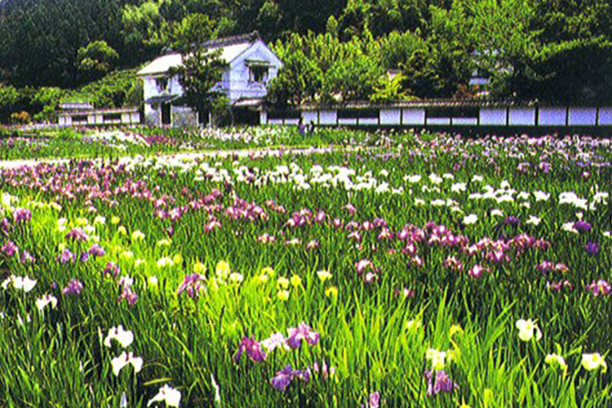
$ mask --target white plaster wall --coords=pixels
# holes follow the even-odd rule
[[[569,125],[575,126],[576,125],[580,126],[587,125],[596,125],[596,120],[597,114],[595,108],[569,108]]]
[[[179,81],[178,76],[168,78],[168,83],[166,89],[158,89],[156,82],[157,77],[149,76],[144,76],[143,79],[143,84],[144,100],[157,96],[164,94],[177,95],[182,95],[183,89]]]
[[[258,41],[232,62],[229,69],[229,84],[225,83],[221,85],[224,89],[228,89],[228,98],[233,101],[243,98],[263,98],[267,93],[267,86],[272,79],[276,77],[282,64],[274,54],[267,48],[263,42]],[[271,65],[268,71],[268,78],[266,82],[256,83],[250,81],[250,69],[246,64],[247,60],[259,60],[269,62]]]
[[[304,124],[308,125],[312,122],[316,124],[317,124],[318,120],[318,118],[317,111],[302,111],[302,116]]]
[[[612,125],[612,108],[600,108],[599,115],[599,125],[603,125],[607,126],[608,125]]]
[[[262,110],[260,113],[260,124],[263,125],[267,124],[267,119],[268,117],[267,112]]]
[[[361,125],[378,125],[378,119],[372,118],[358,118],[358,124]]]
[[[453,118],[453,125],[477,125],[478,123],[478,119],[476,118]]]
[[[182,95],[183,93],[183,89],[179,81],[178,76],[173,76],[175,77],[170,78],[168,82],[167,91],[168,94],[173,95]]]
[[[401,109],[380,109],[380,121],[381,125],[400,125],[401,119]]]
[[[536,108],[510,108],[509,113],[509,125],[531,126],[535,125],[536,112]]]
[[[538,126],[565,126],[566,122],[566,108],[545,107],[539,108],[539,113]]]
[[[320,120],[320,125],[335,125],[337,121],[337,111],[333,110],[324,110],[319,112]]]
[[[343,119],[338,119],[338,124],[341,125],[357,125],[357,119],[349,118],[341,118]]]
[[[157,88],[154,78],[150,76],[147,76],[143,77],[143,88],[144,100],[146,100],[150,98],[159,94]]]
[[[506,109],[502,108],[481,108],[480,111],[480,125],[506,125]]]
[[[450,118],[428,118],[427,121],[427,125],[450,125]]]
[[[403,117],[403,124],[408,125],[425,125],[425,109],[419,108],[420,109],[410,108],[408,109],[403,109],[402,113]]]

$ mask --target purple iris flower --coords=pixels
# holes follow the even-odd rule
[[[116,277],[120,274],[120,270],[119,266],[114,263],[109,261],[106,266],[104,271],[103,272],[103,277],[106,276]]]
[[[290,365],[286,365],[281,371],[277,372],[275,376],[270,381],[271,385],[278,391],[284,391],[295,378],[300,378],[302,381],[309,382],[311,373],[310,369],[302,370],[293,370]]]
[[[428,386],[427,393],[428,396],[436,395],[441,392],[448,393],[452,393],[455,389],[459,388],[458,385],[453,382],[443,370],[435,372],[435,381],[431,371],[426,370],[424,375],[428,382]]]
[[[184,291],[189,297],[194,298],[198,295],[200,290],[202,287],[201,283],[205,278],[201,275],[194,273],[195,274],[186,275],[183,282],[181,284],[178,289],[178,295],[181,295]]]
[[[84,263],[88,261],[90,256],[88,252],[82,252],[80,256],[80,261]]]
[[[31,211],[27,209],[21,208],[17,208],[13,213],[13,215],[15,223],[23,223],[27,222],[31,220]]]
[[[33,263],[35,262],[35,258],[27,251],[23,251],[20,262],[23,263]]]
[[[138,299],[138,297],[131,287],[125,285],[119,297],[119,301],[126,300],[129,306],[130,305],[131,306],[135,304]]]
[[[598,255],[599,251],[599,246],[597,243],[590,241],[585,245],[585,249],[588,255],[594,256]]]
[[[90,238],[89,237],[81,228],[74,228],[67,234],[66,235],[66,239],[72,239],[76,241],[86,241]]]
[[[579,220],[580,221],[576,221],[573,226],[574,228],[575,229],[580,232],[587,232],[591,231],[592,227],[591,224],[585,221]]]
[[[101,246],[96,243],[94,243],[91,247],[88,252],[89,254],[90,255],[94,257],[101,257],[105,255],[105,251]]]
[[[19,249],[15,244],[15,243],[11,241],[7,241],[2,247],[2,252],[4,252],[7,256],[11,257],[17,253]]]
[[[548,173],[552,169],[552,165],[550,163],[546,162],[540,162],[538,166],[540,170],[544,172],[544,173]]]
[[[313,346],[319,343],[320,337],[319,333],[315,332],[313,329],[303,322],[298,325],[298,328],[289,328],[288,331],[289,336],[286,340],[287,345],[292,349],[296,349],[300,347],[302,340],[305,340],[309,345]]]
[[[267,358],[267,354],[263,350],[259,342],[247,337],[243,337],[240,344],[237,352],[234,358],[235,363],[238,363],[242,355],[245,351],[248,358],[249,357],[252,361],[257,362],[263,362]]]
[[[294,373],[290,365],[286,365],[281,371],[277,372],[275,377],[273,377],[270,381],[272,385],[276,390],[280,391],[284,391],[286,388],[292,381],[294,377]]]
[[[76,257],[68,248],[64,249],[60,255],[57,259],[59,263],[65,264],[69,262],[75,262],[76,258]]]
[[[506,225],[517,226],[520,224],[520,219],[515,216],[509,216],[504,220],[504,224]]]
[[[593,282],[587,286],[587,290],[593,293],[594,296],[606,295],[610,294],[611,291],[612,293],[612,285],[608,282],[606,280],[600,279],[600,280]]]
[[[72,279],[68,284],[66,287],[64,287],[62,291],[64,295],[72,294],[76,295],[80,295],[83,289],[83,284],[79,281],[76,279]]]
[[[368,401],[369,407],[370,408],[376,408],[380,407],[380,392],[378,391],[375,392],[370,394]]]

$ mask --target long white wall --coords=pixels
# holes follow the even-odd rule
[[[359,109],[354,109],[355,114],[348,117],[339,118],[338,109],[325,108],[320,110],[312,109],[302,111],[301,115],[305,124],[312,123],[322,126],[413,126],[420,127],[452,126],[523,127],[546,127],[583,126],[587,127],[602,126],[612,126],[612,107],[511,107],[485,107],[474,109],[474,113],[453,115],[451,109],[449,114],[443,117],[430,115],[426,107],[380,108],[378,112],[378,117],[367,116],[359,117]],[[284,119],[275,114],[272,120],[267,112],[262,112],[260,119],[262,124],[281,125],[298,123],[296,118]]]

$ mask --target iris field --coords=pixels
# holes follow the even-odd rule
[[[353,147],[314,155],[262,154],[214,159],[179,160],[170,156],[136,156],[128,162],[83,160],[0,170],[1,207],[0,292],[0,405],[10,407],[156,407],[603,407],[612,405],[610,380],[612,236],[612,143],[609,139],[573,138],[486,137],[473,139],[458,136],[402,133],[384,135],[330,130],[338,145]]]

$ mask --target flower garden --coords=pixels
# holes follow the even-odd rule
[[[309,155],[265,154],[182,160],[168,156],[138,156],[126,161],[79,160],[0,170],[1,237],[0,405],[45,407],[458,407],[604,407],[612,403],[608,354],[612,346],[611,316],[612,228],[612,142],[606,139],[541,137],[469,138],[444,135],[391,134],[386,136],[336,131],[328,136],[354,148]]]

